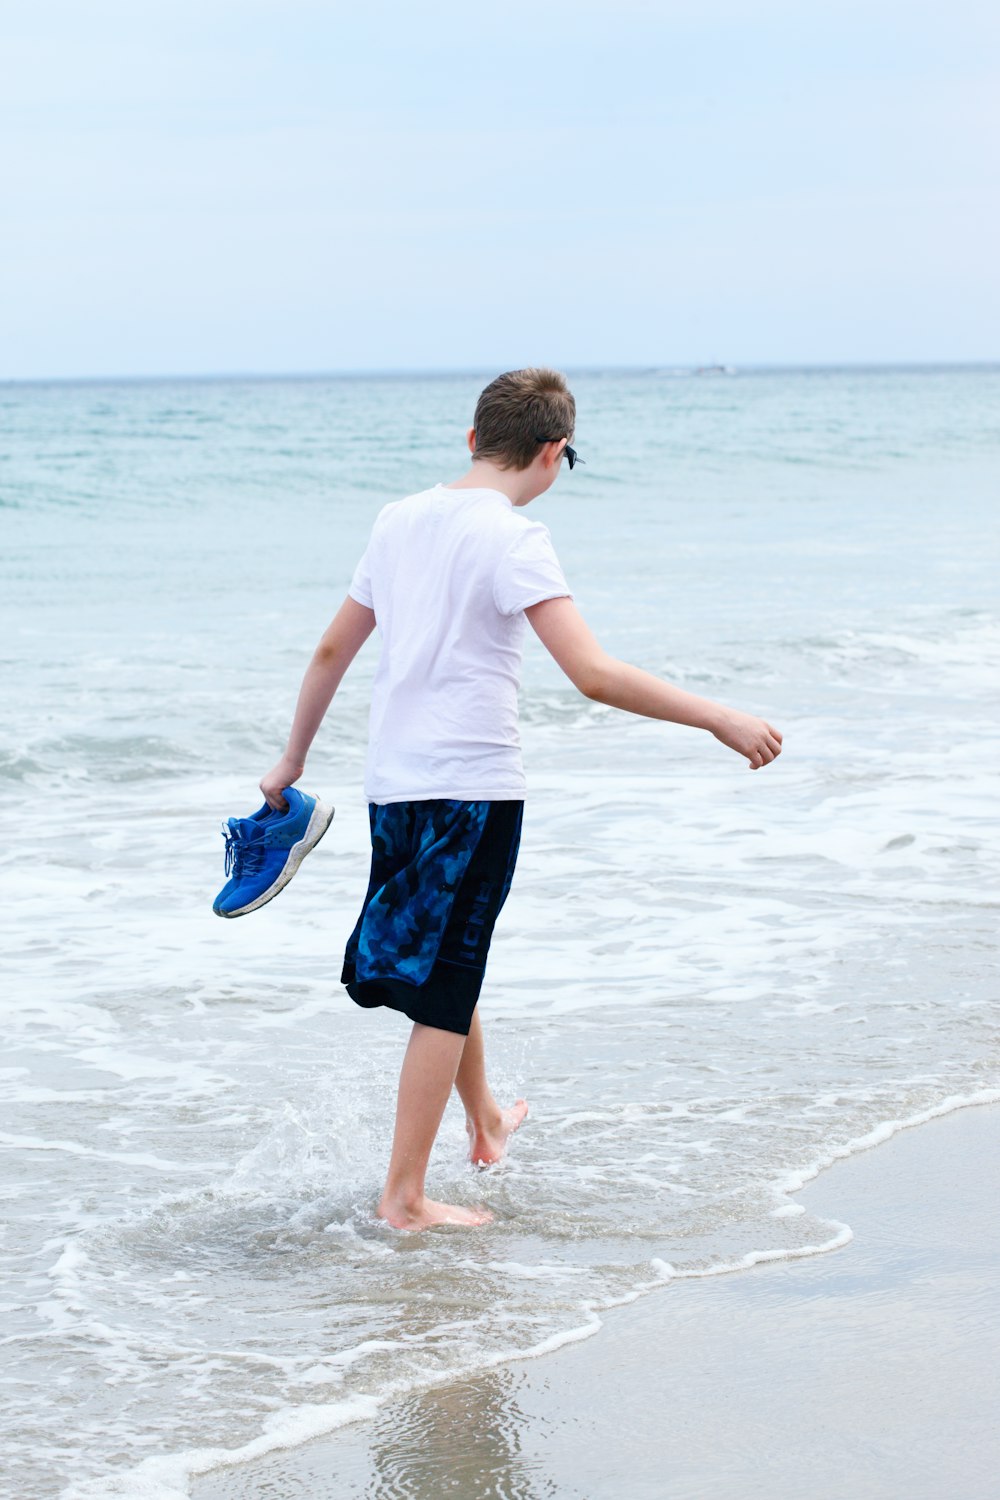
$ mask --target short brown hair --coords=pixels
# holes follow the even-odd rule
[[[489,460],[501,468],[526,469],[539,451],[539,437],[572,440],[575,426],[575,401],[562,374],[552,369],[531,367],[501,374],[483,390],[478,400],[474,417],[475,445],[474,458]]]

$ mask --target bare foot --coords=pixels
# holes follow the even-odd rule
[[[528,1112],[527,1102],[522,1098],[509,1108],[501,1110],[499,1122],[493,1126],[474,1126],[467,1117],[466,1129],[470,1139],[470,1161],[477,1166],[488,1166],[502,1159],[505,1153],[508,1138],[520,1125]]]
[[[398,1229],[416,1231],[439,1224],[480,1225],[493,1221],[494,1215],[486,1207],[468,1208],[431,1200],[426,1197],[417,1205],[407,1205],[383,1198],[376,1211],[376,1216]]]

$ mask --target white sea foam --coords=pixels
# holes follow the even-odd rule
[[[187,1500],[191,1478],[221,1468],[234,1466],[282,1449],[294,1447],[317,1437],[324,1436],[349,1423],[374,1416],[381,1403],[377,1398],[354,1396],[337,1403],[292,1408],[269,1414],[264,1420],[260,1436],[235,1448],[218,1447],[194,1449],[182,1454],[147,1458],[133,1471],[125,1475],[70,1483],[61,1493],[61,1500],[141,1500]]]

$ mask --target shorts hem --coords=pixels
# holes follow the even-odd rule
[[[386,1007],[399,1011],[415,1022],[467,1036],[485,975],[480,970],[438,959],[428,980],[420,987],[394,976],[357,980],[354,966],[345,964],[341,979],[351,999],[364,1009]],[[445,970],[461,971],[450,975]]]

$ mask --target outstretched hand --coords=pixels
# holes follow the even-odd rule
[[[267,803],[277,812],[286,812],[288,804],[282,795],[283,789],[297,781],[304,771],[305,765],[292,760],[287,756],[282,756],[278,763],[263,777],[259,785]]]
[[[781,753],[782,737],[780,732],[761,718],[732,709],[727,708],[722,710],[720,721],[711,731],[721,743],[743,755],[748,759],[750,769],[755,770],[772,761]]]

